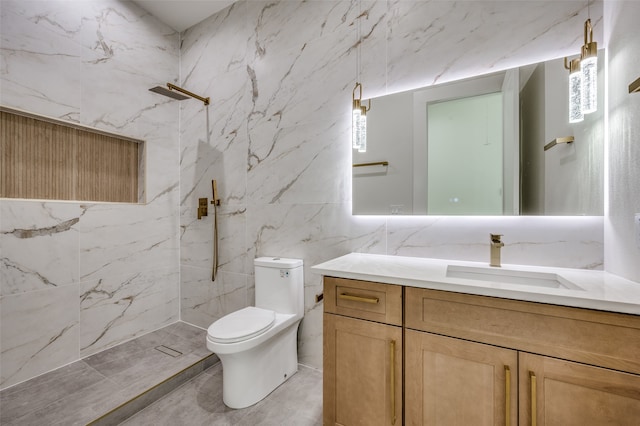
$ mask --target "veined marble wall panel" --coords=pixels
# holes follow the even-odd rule
[[[315,122],[342,118],[350,107],[352,90],[355,77],[356,51],[353,38],[344,31],[336,31],[334,35],[329,35],[309,41],[300,48],[282,51],[275,49],[266,52],[247,65],[255,74],[254,108],[249,119],[249,127],[250,131],[257,127],[265,121],[275,121],[279,127],[290,127]]]
[[[4,105],[72,121],[145,141],[146,171],[146,204],[140,205],[71,202],[0,200],[2,267],[2,353],[0,365],[3,375],[2,388],[17,383],[139,334],[151,331],[178,318],[179,252],[179,102],[148,91],[150,87],[179,79],[179,35],[131,2],[115,0],[53,1],[0,1],[1,37],[0,101]],[[103,299],[92,304],[85,300],[81,317],[79,287],[97,283]],[[22,321],[27,314],[35,319],[27,327],[19,328],[24,335],[19,338],[5,332],[13,323]],[[17,365],[14,356],[33,361]],[[105,300],[121,298],[108,309]],[[26,272],[9,268],[12,264],[20,265]],[[69,300],[69,288],[73,288],[73,304]],[[52,293],[55,307],[45,296]],[[138,274],[126,287],[119,286]],[[123,304],[134,296],[131,307]],[[54,344],[47,343],[59,334]],[[32,238],[18,238],[30,234]]]
[[[387,23],[387,94],[395,92],[497,71],[566,55],[576,55],[583,43],[583,28],[585,19],[590,15],[594,26],[594,40],[602,40],[602,1],[593,2],[588,9],[585,1],[476,1],[472,2],[442,1],[436,2],[398,1],[389,3]],[[364,46],[362,55],[368,59],[368,52]],[[362,70],[366,82],[367,69]]]
[[[82,20],[80,8],[70,8],[68,2],[54,1],[31,1],[7,0],[0,3],[0,25],[1,31],[0,62],[0,75],[2,79],[1,104],[67,120],[78,122],[81,102],[81,62],[82,50],[79,42]]]
[[[351,179],[350,146],[344,143],[344,135],[351,131],[351,118],[348,114],[348,119],[339,119],[333,118],[293,127],[281,127],[275,121],[264,122],[252,129],[249,150],[247,182],[247,197],[252,205],[283,203],[343,203],[351,201]],[[331,179],[319,179],[323,176],[331,176]]]
[[[603,217],[477,217],[472,220],[467,217],[447,217],[439,216],[422,218],[400,217],[390,217],[388,221],[388,254],[406,256],[446,259],[461,259],[470,261],[489,262],[489,233],[503,234],[502,240],[506,244],[501,251],[502,264],[515,264],[564,267],[586,269],[603,269],[602,253],[604,248]]]
[[[212,79],[222,74],[244,70],[246,63],[246,58],[252,56],[254,42],[253,29],[248,26],[246,2],[241,0],[222,11],[185,31],[181,48],[181,74],[183,83],[190,83],[193,73],[205,73]],[[217,58],[215,61],[210,58]]]
[[[2,252],[0,267],[0,295],[4,296],[59,287],[79,283],[79,234],[76,227],[83,212],[77,205],[70,203],[62,203],[27,201],[3,201],[0,205],[0,245]]]
[[[102,279],[83,282],[80,286],[80,355],[84,357],[176,321],[178,317],[178,288],[176,284],[179,280],[178,268],[170,267],[148,271],[125,274],[111,274]]]
[[[174,210],[161,205],[159,200],[153,204],[145,205],[94,204],[89,206],[78,228],[80,232],[80,275],[81,281],[106,278],[114,274],[133,273],[166,267],[173,264],[177,267],[178,249],[176,237],[178,226]]]
[[[247,285],[248,275],[244,274],[230,273],[219,270],[215,281],[211,281],[212,275],[211,268],[202,268],[183,265],[181,269],[181,320],[207,329],[216,320],[229,313],[245,307],[249,304],[247,292]]]
[[[603,253],[602,218],[463,218],[355,217],[351,216],[350,95],[356,80],[364,83],[364,98],[490,72],[578,52],[587,11],[585,2],[421,1],[279,1],[275,2],[241,1],[183,33],[181,75],[195,90],[213,91],[219,76],[232,69],[242,87],[233,84],[222,104],[213,96],[211,108],[217,122],[246,130],[245,157],[222,161],[221,154],[184,146],[185,135],[202,131],[195,126],[182,127],[183,146],[181,151],[182,295],[193,301],[182,300],[182,319],[206,326],[219,312],[196,301],[208,287],[192,285],[199,280],[187,277],[186,270],[200,268],[208,260],[191,249],[200,246],[202,254],[208,242],[193,219],[196,196],[214,176],[225,185],[233,185],[234,198],[228,202],[246,208],[246,225],[236,222],[233,239],[245,232],[247,303],[253,303],[253,257],[274,255],[301,258],[305,261],[305,318],[301,326],[299,347],[300,361],[321,368],[322,306],[315,304],[314,296],[321,291],[321,278],[308,270],[316,263],[353,251],[472,260],[485,260],[487,232],[505,232],[504,262],[601,269]],[[597,38],[601,32],[601,1],[589,7]],[[181,124],[200,119],[191,105],[181,107]],[[206,141],[207,145],[219,149],[218,142]]]
[[[78,348],[79,334],[79,312],[78,283],[59,287],[0,297],[0,323],[2,358],[0,388],[4,388],[21,382],[35,376],[77,360],[79,356]]]
[[[244,206],[217,206],[218,224],[218,264],[219,270],[227,272],[249,274],[253,273],[253,268],[248,269],[247,251],[245,243],[246,218]],[[210,270],[212,266],[213,250],[212,240],[214,235],[213,227],[214,223],[214,207],[209,204],[209,215],[197,220],[197,209],[186,210],[182,216],[181,231],[181,264]]]

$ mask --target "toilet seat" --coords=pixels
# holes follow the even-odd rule
[[[223,343],[234,343],[250,339],[263,333],[273,326],[276,316],[275,311],[254,307],[247,307],[227,315],[213,323],[208,329],[208,337],[212,342]]]

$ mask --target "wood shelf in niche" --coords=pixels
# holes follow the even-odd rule
[[[2,154],[0,162],[0,198],[39,199],[136,203],[143,202],[144,186],[144,142],[75,124],[5,107],[0,107],[0,150]]]

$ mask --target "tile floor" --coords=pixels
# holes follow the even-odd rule
[[[233,410],[226,407],[222,400],[222,368],[216,357],[207,350],[205,343],[206,331],[181,321],[43,375],[0,392],[0,424],[4,426],[23,425],[86,425],[97,426],[123,424],[128,425],[247,425],[309,426],[322,424],[322,372],[300,365],[298,372],[261,402],[242,410]],[[162,345],[179,352],[167,350],[160,351],[156,348]]]
[[[226,407],[222,400],[222,369],[219,363],[204,372],[120,424],[130,426],[155,425],[182,425],[195,426],[199,425],[276,426],[309,426],[322,425],[322,372],[300,365],[298,372],[259,403],[245,409],[233,410]]]
[[[137,411],[150,403],[149,398],[155,395],[154,400],[179,386],[217,361],[217,357],[211,355],[205,346],[206,331],[182,322],[178,322],[130,341],[83,359],[0,392],[0,425],[84,425],[97,419],[117,407],[135,398],[138,408],[134,410],[129,406],[130,413]],[[155,349],[162,344],[179,352],[172,356]],[[114,424],[114,418],[107,421],[98,424]]]

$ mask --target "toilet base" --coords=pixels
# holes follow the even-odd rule
[[[297,332],[299,320],[277,335],[252,349],[238,353],[226,354],[218,354],[222,364],[223,376],[223,401],[228,407],[236,409],[245,408],[260,401],[290,377],[297,372]]]

